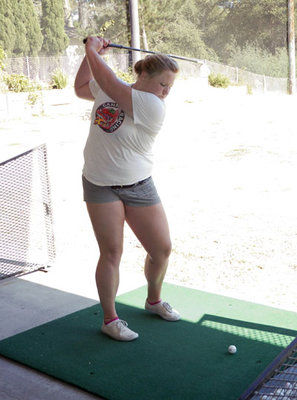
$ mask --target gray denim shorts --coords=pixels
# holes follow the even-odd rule
[[[94,203],[102,203],[113,202],[121,200],[125,205],[139,207],[151,206],[160,203],[160,199],[154,184],[152,177],[150,177],[140,182],[133,185],[129,185],[129,187],[113,186],[98,186],[90,182],[83,176],[82,177],[84,200],[85,202]]]

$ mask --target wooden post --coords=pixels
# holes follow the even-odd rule
[[[295,59],[295,41],[294,18],[294,0],[288,0],[288,47],[289,65],[288,88],[289,95],[290,94],[295,94],[296,90],[296,82]]]
[[[140,34],[139,25],[138,4],[138,0],[129,0],[130,15],[131,35],[131,47],[139,48],[140,46]],[[133,66],[141,57],[140,53],[136,52],[132,52],[132,56]]]

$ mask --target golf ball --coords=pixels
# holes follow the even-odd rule
[[[228,348],[228,352],[231,354],[235,354],[237,351],[237,349],[235,345],[230,345]]]

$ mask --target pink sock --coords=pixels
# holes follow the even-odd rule
[[[161,299],[156,302],[152,303],[147,300],[148,303],[153,306],[154,305],[155,305],[159,304],[162,300]]]
[[[117,317],[107,322],[103,322],[105,323],[105,325],[111,324],[110,323],[119,319],[119,317]]]

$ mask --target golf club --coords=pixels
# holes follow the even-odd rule
[[[145,53],[154,54],[161,54],[163,53],[141,49],[130,47],[125,46],[111,43],[107,46],[109,47],[121,49],[123,49],[131,51],[137,51]],[[200,63],[202,61],[200,60],[195,58],[191,58],[174,55],[170,54],[165,54],[169,57],[182,60],[188,61],[196,63]],[[83,39],[83,41],[84,45],[87,41],[87,38]]]

